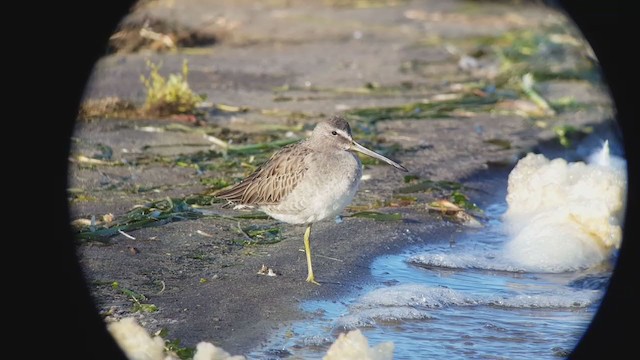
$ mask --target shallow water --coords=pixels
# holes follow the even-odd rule
[[[339,333],[356,328],[361,330],[372,346],[388,341],[395,343],[394,359],[446,358],[451,359],[555,359],[568,356],[586,330],[598,306],[610,274],[610,266],[604,265],[596,269],[558,273],[532,273],[520,268],[503,255],[502,248],[506,239],[501,227],[501,215],[506,211],[506,203],[499,202],[484,209],[488,220],[483,228],[466,230],[452,243],[449,239],[433,240],[400,254],[380,257],[371,264],[374,283],[383,284],[339,301],[311,301],[303,304],[303,308],[315,316],[313,320],[293,324],[282,333],[274,335],[268,346],[247,355],[251,359],[321,359]],[[407,231],[406,236],[415,236]]]

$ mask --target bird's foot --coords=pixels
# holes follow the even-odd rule
[[[316,285],[322,285],[316,281],[315,280],[313,275],[309,275],[306,280],[308,282],[312,283]]]

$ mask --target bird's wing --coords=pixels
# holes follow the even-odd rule
[[[271,158],[257,169],[256,171],[237,184],[228,189],[224,189],[214,195],[215,196],[237,204],[254,205],[263,205],[276,204],[292,191],[303,177],[308,168],[306,164],[305,158],[311,153],[310,149],[299,144],[294,144],[283,148],[271,156]]]

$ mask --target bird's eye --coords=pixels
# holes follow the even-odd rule
[[[337,132],[336,131],[332,131],[331,134],[333,135],[337,135]]]

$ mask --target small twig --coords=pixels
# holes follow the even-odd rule
[[[314,253],[313,257],[320,257],[324,258],[341,262],[343,262],[343,260],[335,258],[322,255]],[[303,249],[297,249],[301,252],[305,252],[305,250]]]
[[[160,280],[160,282],[162,286],[161,290],[156,294],[159,295],[164,292],[165,288],[166,290],[166,285],[164,281]]]
[[[339,261],[339,262],[343,262],[343,260],[335,258],[322,255],[318,254],[314,254],[315,257],[320,257],[332,260]]]
[[[553,109],[549,104],[538,92],[534,90],[533,86],[534,82],[533,75],[530,72],[522,76],[521,87],[524,93],[539,107],[543,110],[549,115],[555,115],[555,111]]]
[[[240,222],[237,222],[237,227],[241,234],[249,241],[253,241],[253,239],[244,231],[240,225]]]
[[[171,48],[176,48],[174,41],[168,35],[156,32],[146,27],[140,28],[139,34],[141,37],[153,40],[162,42],[166,47]]]
[[[214,236],[206,232],[200,230],[196,230],[196,233],[206,237],[212,237]]]
[[[121,230],[118,230],[118,234],[119,233],[126,237],[130,239],[135,240],[136,238],[128,234]]]
[[[207,140],[215,145],[216,145],[224,149],[225,150],[229,148],[229,146],[228,142],[226,142],[214,136],[205,134],[204,137]]]

